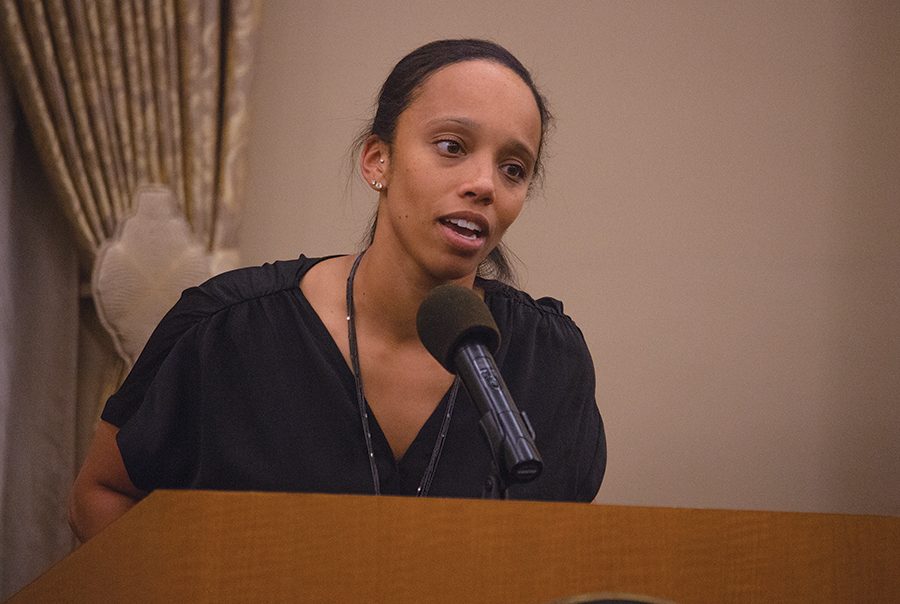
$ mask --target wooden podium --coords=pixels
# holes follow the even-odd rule
[[[12,598],[11,602],[234,602],[490,602],[543,603],[579,594],[602,592],[632,593],[681,602],[900,602],[900,517],[651,508],[569,504],[333,495],[156,491],[119,520]]]

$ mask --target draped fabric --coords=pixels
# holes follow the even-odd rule
[[[175,192],[194,231],[205,240],[210,250],[234,246],[241,174],[240,169],[247,119],[247,99],[254,38],[260,9],[260,0],[136,0],[128,1],[0,0],[3,50],[19,96],[48,173],[77,232],[78,244],[90,255],[111,234],[130,208],[131,196],[140,183],[168,184]]]
[[[76,390],[79,360],[74,346],[79,330],[78,270],[70,229],[44,177],[20,113],[0,111],[0,169],[0,289],[0,456],[0,602],[72,547],[72,537],[66,529],[65,501],[76,466],[75,456],[77,412],[72,393]]]
[[[131,213],[135,190],[145,184],[169,186],[193,232],[211,253],[214,267],[227,268],[235,263],[251,67],[261,0],[0,0],[0,49],[48,181],[71,227],[82,276],[82,291],[90,280],[90,267],[101,246]],[[78,389],[72,393],[70,415],[82,423],[71,427],[77,447],[69,455],[80,460],[85,441],[98,412],[100,400],[121,377],[121,366],[100,327],[89,300],[83,300],[78,340],[62,344],[78,355]],[[16,526],[5,526],[2,547],[4,592],[8,594],[9,582],[26,581],[53,561],[53,555],[41,551],[33,556],[25,543],[15,537]],[[16,500],[7,487],[3,503],[6,519],[31,506],[65,507],[65,501]],[[4,453],[5,465],[28,464],[36,450]],[[48,432],[38,437],[63,442],[73,438]],[[40,528],[45,531],[69,531],[64,523]],[[44,404],[40,401],[20,401],[22,405]]]

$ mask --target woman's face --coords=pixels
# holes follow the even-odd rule
[[[381,199],[375,243],[387,237],[405,253],[403,257],[437,281],[473,279],[479,265],[497,244],[521,211],[532,178],[542,134],[539,110],[531,91],[519,76],[505,66],[485,60],[474,60],[449,65],[432,74],[419,89],[409,106],[399,117],[390,154],[382,154],[386,189]]]

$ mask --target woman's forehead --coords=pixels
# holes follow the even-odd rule
[[[471,60],[448,65],[431,74],[420,86],[409,105],[400,117],[401,121],[406,113],[418,123],[446,119],[466,120],[479,124],[485,122],[516,131],[518,135],[532,141],[536,148],[539,144],[541,136],[541,116],[533,92],[520,76],[506,66],[488,60]]]

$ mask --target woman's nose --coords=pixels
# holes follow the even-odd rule
[[[462,185],[462,195],[475,201],[480,203],[489,204],[494,201],[495,189],[495,183],[494,179],[496,175],[494,170],[493,161],[486,158],[478,158],[473,156],[468,167],[470,168]]]

